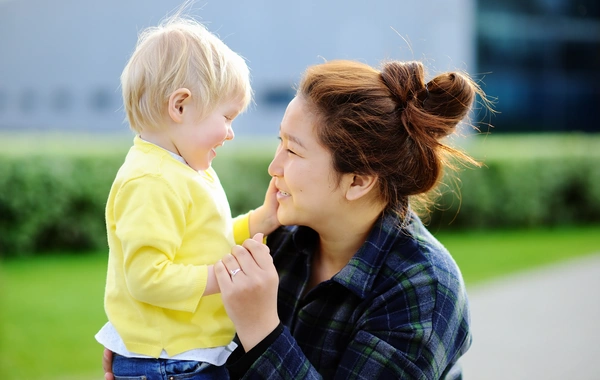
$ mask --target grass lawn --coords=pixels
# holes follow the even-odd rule
[[[105,276],[105,256],[98,254],[43,257],[36,257],[4,262],[0,270],[0,379],[71,379],[75,380],[102,379],[101,360],[102,347],[94,341],[94,335],[106,320],[103,310],[103,296]]]
[[[438,239],[447,247],[454,257],[462,271],[467,286],[474,286],[481,282],[510,273],[553,263],[584,254],[593,253],[600,253],[600,225],[553,229],[547,229],[508,231],[486,231],[451,233],[441,233],[437,234]]]
[[[53,380],[64,379],[82,380],[101,379],[101,348],[92,337],[105,321],[102,303],[105,274],[105,254],[97,254],[65,255],[27,258],[4,262],[0,268],[0,378]],[[438,234],[439,238],[453,254],[459,264],[469,287],[504,274],[548,264],[573,257],[600,251],[600,226],[551,230],[457,233]]]

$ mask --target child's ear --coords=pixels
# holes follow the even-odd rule
[[[346,199],[350,201],[357,200],[366,195],[370,192],[377,183],[378,177],[374,175],[356,175],[352,175],[351,180],[346,189]]]
[[[172,93],[169,98],[168,109],[168,113],[171,119],[176,123],[181,123],[183,120],[183,115],[184,107],[189,104],[189,102],[191,99],[191,93],[189,89],[185,88],[179,88]]]

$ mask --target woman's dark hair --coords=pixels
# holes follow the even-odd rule
[[[453,133],[457,125],[468,113],[477,94],[486,99],[480,88],[467,75],[456,72],[442,73],[426,83],[423,64],[415,61],[405,62],[394,61],[385,63],[380,71],[362,63],[342,60],[329,62],[309,67],[304,74],[297,93],[304,99],[317,117],[317,133],[321,143],[332,152],[334,170],[339,174],[352,173],[378,175],[379,191],[388,209],[405,218],[410,198],[419,197],[422,206],[427,206],[429,198],[425,195],[437,185],[441,178],[445,167],[455,168],[452,164],[457,159],[461,162],[478,166],[477,162],[464,153],[445,144],[443,138]]]

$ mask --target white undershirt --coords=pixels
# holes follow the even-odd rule
[[[163,359],[186,360],[191,360],[209,363],[218,366],[223,365],[229,356],[237,347],[236,343],[232,341],[229,345],[225,346],[210,348],[193,349],[170,357],[163,349],[159,357]],[[150,356],[134,353],[127,350],[123,341],[114,327],[110,322],[107,322],[95,336],[96,340],[106,348],[122,356],[133,358],[153,358]]]

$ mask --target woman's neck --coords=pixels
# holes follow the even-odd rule
[[[313,258],[311,276],[311,288],[324,281],[328,280],[341,270],[350,260],[358,250],[366,241],[371,230],[376,221],[381,216],[381,210],[371,209],[366,213],[355,214],[350,217],[339,220],[328,228],[321,227],[317,232],[319,233],[319,246]]]

